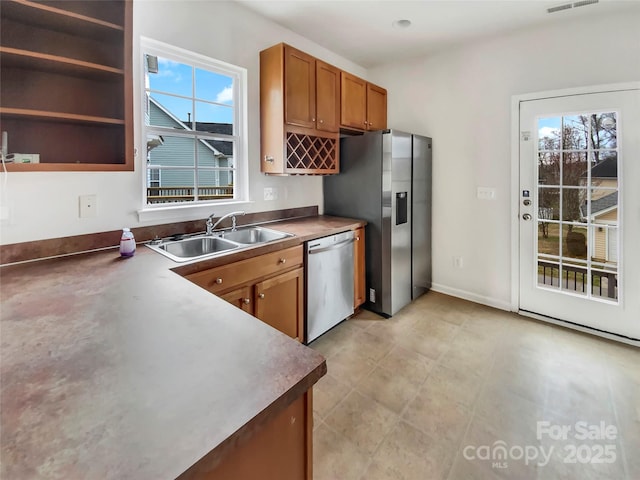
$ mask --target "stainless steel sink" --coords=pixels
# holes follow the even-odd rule
[[[292,234],[285,233],[262,227],[246,227],[231,231],[222,233],[222,238],[246,245],[264,243],[282,239],[293,236]]]
[[[147,244],[148,247],[168,257],[177,262],[184,262],[212,256],[221,255],[239,249],[245,249],[265,243],[293,236],[292,234],[280,232],[262,227],[245,227],[232,231],[222,232],[213,235],[207,234],[199,234],[178,240],[160,240]]]
[[[149,245],[149,247],[177,261],[184,261],[193,259],[204,256],[236,249],[241,246],[236,243],[232,242],[219,237],[209,236],[200,236],[174,241],[170,241],[157,245]]]

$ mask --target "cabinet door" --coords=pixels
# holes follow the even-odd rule
[[[362,130],[366,130],[366,82],[362,79],[343,71],[341,74],[341,117],[340,121],[341,125]]]
[[[354,308],[357,308],[365,302],[366,289],[365,282],[365,230],[363,226],[355,230],[354,257]]]
[[[315,128],[315,112],[316,96],[315,87],[316,81],[315,58],[291,47],[285,45],[285,123],[310,128]]]
[[[339,132],[340,93],[340,70],[333,66],[316,59],[316,129],[330,132]]]
[[[387,93],[385,89],[369,83],[367,85],[367,130],[382,130],[387,128]]]
[[[240,288],[219,296],[222,299],[251,314],[254,314],[252,287],[248,286],[246,287]]]
[[[274,480],[312,480],[312,424],[313,420],[311,390],[309,390],[262,428],[257,431],[245,442],[239,442],[212,472],[190,472],[189,478],[196,480],[253,480],[257,479]]]
[[[304,270],[300,268],[271,278],[256,284],[254,288],[255,298],[255,304],[254,315],[259,319],[286,334],[302,342],[303,338],[303,306]]]

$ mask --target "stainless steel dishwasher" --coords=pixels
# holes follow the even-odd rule
[[[307,242],[306,254],[307,288],[306,343],[311,342],[352,314],[354,310],[354,231],[349,231]]]

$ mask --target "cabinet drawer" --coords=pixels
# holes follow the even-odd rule
[[[251,283],[261,278],[282,272],[301,266],[303,262],[303,247],[301,245],[243,260],[189,275],[185,278],[213,293],[221,293],[242,285]]]

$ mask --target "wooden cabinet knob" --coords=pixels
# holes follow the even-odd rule
[[[215,283],[218,284],[218,285],[223,283],[223,279],[221,278],[216,278]]]
[[[358,236],[356,236],[356,241],[359,241],[360,239],[360,237]]]
[[[265,294],[263,293],[261,293],[257,296],[261,299],[264,299],[265,298]]]
[[[318,121],[320,122],[318,123],[323,124],[324,123],[322,119]]]
[[[286,259],[284,258],[280,258],[279,261],[280,264],[284,264],[286,263]]]
[[[315,122],[316,120],[316,118],[312,118],[312,121]]]
[[[247,305],[250,304],[250,299],[248,298],[244,298],[243,301],[243,303]]]

